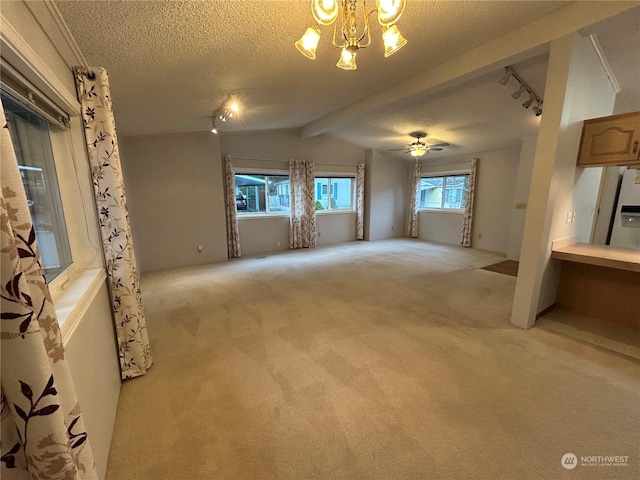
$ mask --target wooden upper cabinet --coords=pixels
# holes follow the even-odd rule
[[[640,112],[631,113],[586,120],[584,122],[580,147],[577,163],[578,166],[583,167],[595,166],[632,165],[640,164]]]

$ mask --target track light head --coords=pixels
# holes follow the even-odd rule
[[[499,79],[499,83],[502,85],[506,85],[507,84],[509,79],[511,76],[511,71],[509,67],[506,67],[504,76]]]
[[[529,108],[536,99],[536,97],[533,93],[529,92],[529,99],[522,104],[523,107],[527,109]]]
[[[521,95],[526,89],[526,87],[522,84],[520,84],[520,86],[518,90],[513,93],[511,95],[513,99],[518,99]]]
[[[535,106],[533,110],[536,116],[541,116],[543,112],[542,108],[541,107],[543,102],[539,102],[538,105]]]

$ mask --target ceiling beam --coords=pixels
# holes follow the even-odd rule
[[[576,1],[552,13],[528,23],[514,30],[448,60],[380,92],[376,93],[333,112],[310,123],[300,129],[300,136],[305,137],[312,137],[329,132],[334,128],[370,114],[387,106],[409,100],[414,96],[430,94],[460,84],[509,64],[514,63],[547,50],[548,42],[640,5],[640,1],[577,2]]]

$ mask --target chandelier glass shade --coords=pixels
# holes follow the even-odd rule
[[[406,0],[375,0],[376,8],[367,13],[366,0],[311,0],[311,11],[316,24],[308,28],[304,34],[294,45],[304,56],[315,60],[317,47],[320,39],[320,26],[334,25],[332,44],[342,51],[337,66],[342,69],[353,70],[357,69],[356,56],[359,49],[368,47],[371,43],[369,16],[372,12],[377,12],[377,19],[382,28],[382,36],[384,44],[384,56],[389,57],[408,42],[400,33],[396,24],[404,11]]]

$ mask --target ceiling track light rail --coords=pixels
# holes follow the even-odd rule
[[[221,122],[225,122],[233,117],[236,112],[237,114],[239,107],[235,97],[235,93],[233,92],[227,96],[216,110],[212,114],[211,119],[212,125],[211,132],[217,135],[218,131],[218,127]]]
[[[519,84],[518,89],[511,94],[511,96],[514,100],[518,100],[525,91],[529,98],[521,104],[526,110],[533,106],[533,111],[537,117],[542,114],[542,107],[543,101],[541,97],[536,94],[533,90],[515,71],[511,66],[506,66],[504,75],[497,81],[502,85],[507,85],[512,76]]]

